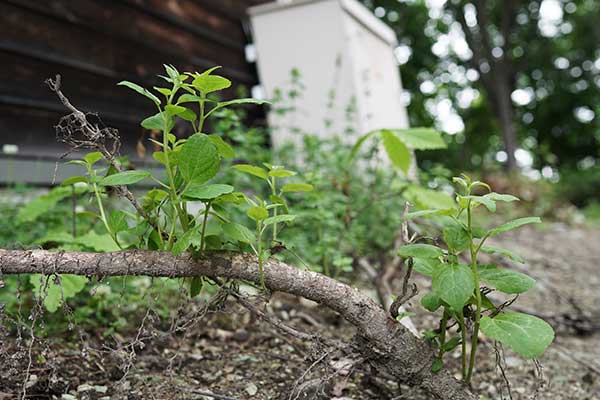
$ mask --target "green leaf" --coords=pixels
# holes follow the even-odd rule
[[[194,277],[190,279],[190,297],[194,297],[198,296],[201,292],[203,285],[203,278],[201,277]]]
[[[63,301],[73,297],[84,289],[88,280],[85,276],[71,275],[44,276],[36,274],[30,276],[30,283],[33,285],[35,294],[38,298],[43,297],[44,305],[48,311],[52,313],[58,310]]]
[[[192,185],[185,191],[184,195],[191,198],[203,200],[211,200],[216,198],[224,194],[233,192],[234,187],[229,185],[223,184],[211,184],[209,185]]]
[[[465,189],[467,189],[469,185],[466,181],[466,180],[460,177],[453,177],[451,181],[458,184]]]
[[[428,292],[428,293],[424,295],[421,299],[421,303],[424,308],[431,312],[435,312],[442,304],[442,302],[438,295],[433,292]]]
[[[496,235],[507,231],[515,229],[527,224],[537,223],[541,223],[541,219],[538,217],[528,217],[524,218],[520,218],[506,223],[490,230],[487,235],[491,236]]]
[[[212,134],[214,135],[207,135],[211,141],[217,149],[219,155],[223,158],[231,158],[235,157],[235,152],[232,146],[225,142],[220,136]]]
[[[406,146],[415,150],[424,150],[443,149],[447,147],[440,133],[433,129],[429,128],[410,128],[406,129],[389,129],[372,131],[360,137],[351,150],[350,158],[354,158],[366,140],[374,136],[381,136],[384,131],[390,132]]]
[[[122,81],[117,84],[117,85],[121,86],[125,86],[148,98],[154,102],[155,104],[160,105],[161,103],[160,99],[146,89],[134,83],[127,81]]]
[[[404,143],[389,130],[382,130],[383,145],[385,150],[393,165],[401,170],[406,174],[410,167],[411,159],[411,155],[410,151]]]
[[[73,185],[77,183],[87,183],[88,181],[87,177],[83,176],[75,176],[65,179],[61,184],[61,186],[68,186]]]
[[[177,256],[183,253],[188,250],[191,245],[195,235],[197,228],[195,227],[186,232],[177,239],[171,250],[173,255]]]
[[[432,340],[438,337],[439,337],[439,333],[433,330],[427,330],[423,332],[423,336],[427,341]]]
[[[277,223],[288,222],[293,221],[296,217],[296,215],[285,214],[281,214],[281,215],[274,216],[272,217],[266,218],[263,222],[264,225],[268,225]]]
[[[413,312],[406,311],[403,311],[399,312],[396,318],[396,320],[400,322],[403,318],[415,316],[416,314]]]
[[[256,206],[252,206],[247,212],[247,215],[252,219],[256,221],[260,221],[265,220],[268,216],[268,210],[263,207]]]
[[[262,168],[256,166],[245,164],[236,164],[231,167],[235,169],[258,177],[263,179],[268,180],[268,176],[267,171],[266,171]]]
[[[151,176],[150,172],[142,170],[129,170],[104,177],[99,183],[99,185],[104,186],[111,186],[128,185],[136,183],[141,181]]]
[[[205,237],[216,236],[220,236],[223,231],[221,222],[218,218],[208,219],[205,231]],[[192,244],[200,245],[200,233],[198,232],[193,238]]]
[[[475,181],[470,184],[471,188],[480,187],[482,187],[486,189],[490,192],[492,192],[492,190],[490,186],[487,183],[479,181]],[[499,201],[504,201],[502,200],[501,200]]]
[[[486,316],[481,319],[480,324],[480,328],[485,335],[506,345],[517,353],[526,358],[533,358],[541,356],[546,349],[552,342],[554,338],[554,332],[551,326],[541,319],[527,314],[510,312],[498,315],[493,318]]]
[[[33,221],[39,217],[52,209],[63,199],[72,194],[72,189],[67,187],[56,187],[46,194],[38,197],[28,202],[24,207],[20,208],[17,214],[17,223],[24,223]]]
[[[287,214],[289,211],[287,205],[285,201],[282,197],[275,195],[270,195],[269,198],[272,203],[275,204],[281,205],[282,209],[283,212]]]
[[[198,184],[202,184],[215,176],[220,168],[220,159],[216,148],[206,134],[197,133],[188,138],[188,139],[182,147],[178,157],[178,165],[182,176],[186,182]]]
[[[444,255],[444,251],[440,248],[432,245],[424,244],[409,244],[401,247],[398,251],[398,255],[404,258],[410,257],[421,258],[436,258],[440,257]]]
[[[169,104],[169,105],[164,106],[165,110],[169,116],[175,116],[182,113],[186,110],[186,108],[182,106]]]
[[[243,225],[231,222],[229,223],[223,224],[223,232],[225,233],[226,237],[234,241],[237,241],[245,243],[253,243],[256,239],[254,233],[249,229]]]
[[[155,86],[154,85],[153,89],[162,94],[166,97],[168,97],[172,94],[172,90],[168,88],[157,87]]]
[[[458,195],[457,197],[459,205],[463,208],[467,208],[470,200],[470,206],[472,209],[478,207],[479,205],[483,205],[491,212],[496,212],[496,204],[494,200],[485,196],[474,196],[476,195],[464,196]]]
[[[103,158],[103,157],[102,153],[98,152],[92,152],[90,153],[89,153],[84,156],[84,160],[91,166]]]
[[[431,277],[436,269],[443,267],[444,264],[437,259],[433,258],[413,258],[413,270],[426,276]]]
[[[193,74],[194,78],[192,82],[192,85],[201,92],[206,95],[206,94],[225,89],[231,87],[231,81],[221,76],[217,75],[210,75],[214,70],[221,67],[214,67],[206,71],[201,74]]]
[[[239,204],[243,203],[246,199],[246,197],[244,193],[238,192],[234,192],[232,193],[223,195],[216,200],[214,201],[221,203],[230,203]]]
[[[405,220],[411,220],[417,218],[426,218],[436,216],[449,215],[453,213],[453,209],[431,209],[427,210],[416,211],[407,214],[402,218]]]
[[[83,235],[73,239],[73,243],[79,244],[79,245],[90,249],[96,252],[111,252],[120,250],[119,246],[115,243],[112,237],[108,234],[98,234],[94,231],[90,231]]]
[[[194,95],[187,93],[185,93],[180,96],[177,101],[177,104],[192,102],[204,103],[205,102],[214,102],[213,100],[205,98],[200,96]]]
[[[142,127],[149,130],[154,130],[164,132],[165,128],[165,119],[167,126],[166,128],[168,132],[172,130],[174,126],[174,120],[168,114],[164,112],[160,112],[143,120],[141,123]]]
[[[462,310],[463,306],[467,304],[475,288],[473,275],[469,267],[464,264],[451,264],[435,270],[432,279],[432,287],[434,291],[440,298],[451,306],[453,310],[458,311]]]
[[[444,344],[442,347],[445,353],[446,352],[452,351],[455,348],[461,343],[461,338],[457,336],[455,336],[445,343]]]
[[[417,208],[422,210],[431,209],[452,209],[455,207],[455,203],[452,197],[444,192],[428,189],[416,184],[411,184],[406,189],[403,194],[406,199]]]
[[[491,310],[496,310],[497,308],[493,302],[491,301],[487,295],[482,294],[481,299],[481,303],[484,309],[485,308]],[[475,307],[477,305],[477,301],[474,295],[472,298],[472,303]]]
[[[444,363],[443,365],[443,361],[439,358],[435,358],[431,366],[431,371],[432,373],[436,373],[443,369]]]
[[[279,169],[275,169],[277,170],[273,170],[269,171],[268,175],[272,177],[290,177],[296,175],[296,172],[287,170]]]
[[[373,131],[366,134],[359,138],[353,147],[350,154],[350,159],[354,158],[360,149],[362,145],[365,141],[373,136],[378,135],[379,135],[380,131]]]
[[[162,151],[154,151],[152,157],[158,162],[164,165],[166,165],[166,160],[165,153]]]
[[[73,236],[69,233],[65,232],[61,230],[62,231],[55,231],[49,232],[41,238],[34,242],[41,245],[47,243],[73,243]]]
[[[481,251],[491,254],[498,254],[508,258],[512,260],[513,261],[524,264],[526,262],[523,258],[516,254],[508,250],[501,248],[489,246],[482,246]]]
[[[262,100],[251,98],[239,98],[241,99],[236,99],[217,103],[219,108],[227,107],[231,105],[246,104],[255,104],[259,105],[266,104],[270,104],[270,102],[266,100]]]
[[[108,223],[113,233],[117,233],[129,229],[127,221],[127,214],[122,211],[118,210],[113,210],[110,215],[108,219]]]
[[[197,116],[193,111],[182,106],[176,105],[165,105],[165,111],[171,116],[177,116],[185,120],[192,122],[196,120]]]
[[[455,253],[459,253],[463,251],[469,247],[470,240],[469,235],[465,229],[459,224],[454,221],[443,228],[443,238],[449,249]]]
[[[479,275],[482,280],[503,293],[514,294],[524,293],[534,286],[535,280],[527,275],[519,272],[506,269],[502,269],[498,268],[494,265],[479,265]]]
[[[396,130],[391,130],[395,135],[397,137],[405,143],[411,148],[415,150],[424,150],[445,149],[447,146],[440,133],[434,129],[428,128],[417,127],[415,128],[411,128]]]
[[[89,166],[88,165],[85,161],[81,160],[69,160],[71,161],[67,161],[66,164],[70,164],[79,165],[85,167]]]
[[[486,231],[483,227],[477,226],[472,226],[471,230],[473,238],[477,238],[481,239],[482,238],[486,235]]]
[[[179,80],[179,75],[180,75],[176,68],[175,68],[171,65],[169,65],[163,64],[163,66],[168,75],[171,79],[171,82],[178,82]]]
[[[508,202],[519,201],[519,198],[515,196],[508,194],[501,194],[493,192],[485,195],[483,197],[496,201]]]
[[[299,183],[291,183],[283,186],[281,189],[282,192],[302,192],[311,191],[313,190],[313,186],[309,184]]]

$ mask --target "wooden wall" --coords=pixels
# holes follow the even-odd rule
[[[37,156],[54,157],[65,149],[56,143],[53,127],[65,112],[62,106],[44,84],[44,80],[57,74],[62,74],[64,93],[82,110],[98,112],[105,123],[120,130],[127,151],[131,152],[137,141],[144,133],[138,122],[155,111],[148,101],[126,88],[115,86],[118,81],[129,80],[147,86],[158,84],[155,75],[163,72],[162,64],[172,64],[181,70],[202,70],[215,65],[223,65],[221,73],[237,83],[250,87],[256,83],[255,67],[245,62],[244,47],[248,40],[245,18],[247,7],[266,0],[0,0],[0,144],[18,144],[20,157]]]

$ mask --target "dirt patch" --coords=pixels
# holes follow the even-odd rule
[[[209,399],[201,392],[221,395],[223,399],[289,399],[294,388],[305,387],[304,393],[296,398],[381,399],[427,399],[427,395],[376,374],[362,363],[346,369],[338,367],[349,360],[341,353],[329,354],[320,346],[285,336],[266,323],[253,318],[247,310],[234,303],[227,303],[223,309],[199,312],[203,304],[195,302],[187,305],[186,312],[203,317],[192,320],[179,333],[171,334],[168,321],[162,321],[149,311],[144,327],[104,338],[97,332],[79,332],[76,327],[62,336],[36,341],[30,349],[28,341],[12,334],[3,341],[0,374],[0,399],[20,398],[25,381],[27,398],[44,399]],[[504,236],[492,244],[512,249],[529,261],[522,268],[538,280],[536,287],[514,303],[523,311],[533,312],[547,319],[557,330],[557,340],[540,361],[541,367],[531,361],[523,360],[508,350],[504,350],[505,370],[513,399],[600,399],[600,341],[598,312],[595,305],[600,303],[600,231],[553,224],[542,229],[528,228]],[[323,336],[351,340],[353,328],[333,313],[310,302],[278,294],[271,301],[268,312],[304,332],[320,332]],[[494,345],[486,340],[482,349],[474,386],[483,395],[492,399],[509,399],[507,384],[497,366]],[[435,326],[435,318],[423,312],[416,297],[409,306],[417,315],[412,319],[420,330]],[[449,354],[447,368],[458,371],[459,357]],[[427,280],[415,277],[422,290],[429,285]],[[26,372],[30,363],[28,379]]]

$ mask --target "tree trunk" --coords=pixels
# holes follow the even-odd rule
[[[506,79],[498,79],[495,84],[496,88],[495,93],[496,91],[498,118],[505,151],[507,154],[507,161],[506,166],[509,171],[513,171],[517,168],[515,153],[517,146],[516,128],[514,121],[514,111],[512,103],[510,86]]]
[[[382,308],[360,291],[342,283],[315,272],[302,270],[275,260],[269,260],[265,265],[264,279],[269,290],[284,292],[307,298],[338,312],[357,329],[358,341],[357,349],[374,368],[392,375],[401,382],[414,386],[420,386],[438,399],[459,400],[474,400],[478,398],[463,384],[446,371],[433,374],[430,367],[434,359],[433,349],[425,342],[415,337],[403,326],[390,318]],[[228,252],[206,252],[197,260],[186,254],[176,257],[169,253],[149,251],[126,251],[110,253],[54,252],[42,250],[17,251],[0,249],[0,274],[19,274],[30,273],[53,274],[72,274],[103,277],[108,276],[137,275],[173,277],[204,276],[210,278],[224,278],[245,280],[258,284],[260,280],[257,259],[247,254]]]

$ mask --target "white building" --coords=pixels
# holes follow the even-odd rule
[[[358,135],[380,128],[404,128],[408,126],[407,114],[402,101],[402,88],[398,65],[393,51],[397,44],[395,33],[367,9],[355,0],[295,0],[270,3],[249,8],[259,76],[265,98],[273,98],[278,87],[285,94],[290,85],[290,73],[294,68],[300,72],[303,85],[302,96],[294,101],[296,111],[282,117],[272,112],[268,119],[273,127],[298,126],[304,131],[324,136],[337,134],[349,136],[348,140],[353,142]],[[289,129],[276,129],[272,140],[275,147],[294,136]],[[352,137],[345,129],[350,128],[355,132]],[[355,111],[348,114],[348,106]]]

